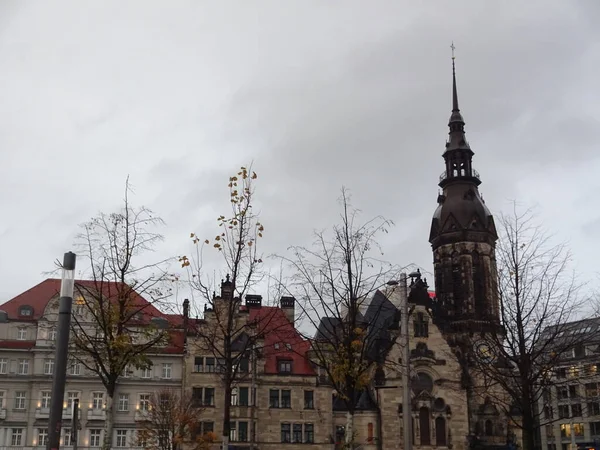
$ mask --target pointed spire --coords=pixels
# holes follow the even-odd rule
[[[462,123],[464,126],[464,121],[460,112],[458,101],[457,85],[456,81],[455,58],[455,53],[454,55],[455,47],[453,41],[450,47],[452,51],[452,65],[453,87],[453,104],[451,117],[449,123],[450,124],[454,122]]]
[[[451,46],[452,52],[452,60],[453,82],[453,107],[452,111],[455,112],[459,112],[458,100],[457,87],[456,81],[455,62],[455,57],[454,53],[455,47],[453,43],[453,41]]]

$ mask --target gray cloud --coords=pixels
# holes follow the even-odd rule
[[[342,3],[264,1],[250,5],[235,3],[178,2],[167,7],[161,2],[106,2],[94,5],[67,2],[33,6],[18,2],[0,4],[0,192],[0,243],[1,297],[8,298],[38,282],[57,256],[69,249],[78,224],[99,211],[118,207],[125,177],[129,174],[136,188],[135,202],[149,206],[166,219],[168,226],[161,254],[185,254],[190,230],[209,236],[214,234],[214,218],[227,208],[226,176],[250,160],[259,173],[258,197],[266,228],[265,253],[282,252],[288,245],[309,242],[312,230],[330,225],[337,218],[336,201],[342,184],[352,189],[354,203],[368,216],[383,214],[397,223],[384,242],[387,257],[400,265],[412,262],[430,268],[431,255],[427,237],[436,196],[450,109],[450,41],[455,40],[460,101],[477,167],[483,179],[482,192],[492,211],[501,211],[512,197],[539,204],[548,227],[572,243],[578,263],[586,276],[595,270],[588,243],[590,224],[596,220],[594,190],[597,184],[592,170],[600,167],[596,144],[600,139],[597,79],[600,6],[596,1],[565,2],[544,0],[495,4],[470,0],[442,3],[376,2],[368,6],[356,0]]]

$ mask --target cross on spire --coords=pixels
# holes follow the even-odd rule
[[[456,59],[455,58],[455,46],[453,42],[453,40],[450,47],[452,51],[452,60]]]

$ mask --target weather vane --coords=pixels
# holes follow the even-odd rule
[[[452,51],[452,60],[456,59],[455,58],[455,47],[453,41],[452,42],[452,43],[450,47]]]

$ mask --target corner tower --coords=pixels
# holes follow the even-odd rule
[[[453,76],[452,111],[449,122],[449,136],[444,153],[445,169],[440,178],[439,185],[442,190],[438,197],[438,206],[433,217],[429,239],[433,249],[435,285],[438,302],[436,315],[446,333],[470,333],[490,331],[500,324],[495,251],[497,236],[493,216],[486,206],[478,190],[481,180],[472,163],[474,153],[465,137],[465,123],[459,108],[454,57],[452,61]]]

